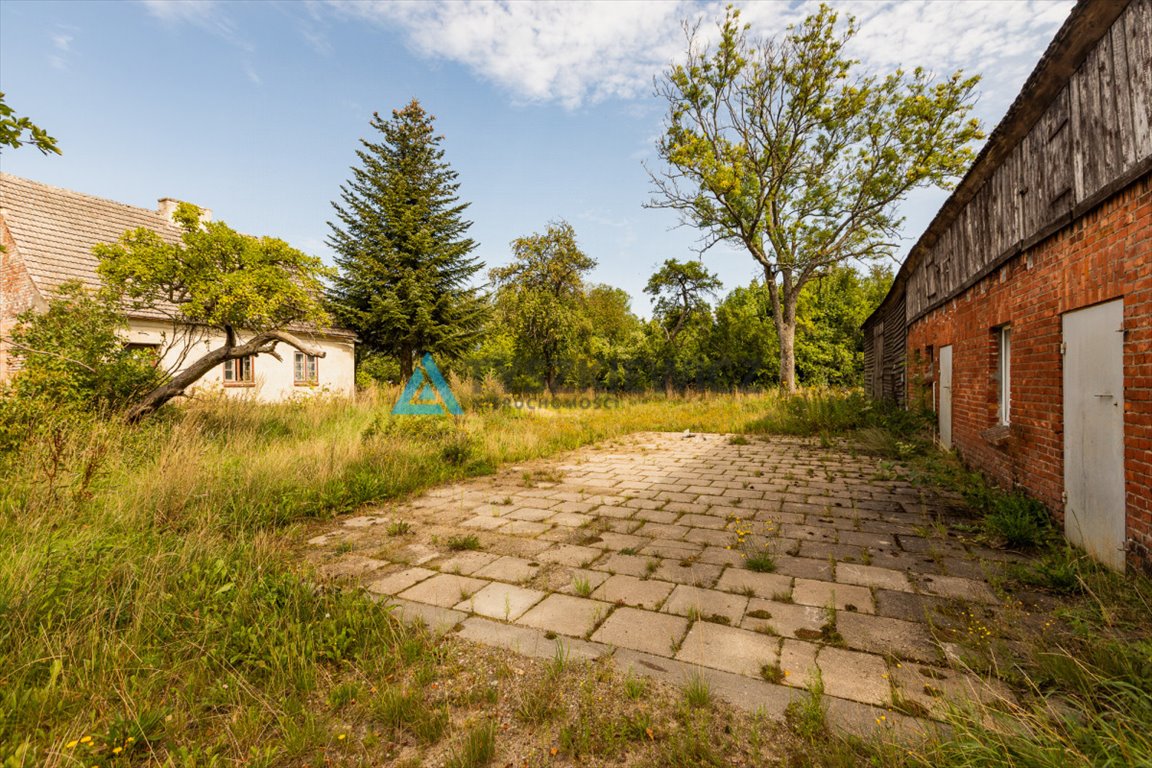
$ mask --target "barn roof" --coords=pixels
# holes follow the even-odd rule
[[[862,324],[866,328],[877,318],[891,301],[903,296],[904,287],[909,277],[927,253],[1013,150],[1025,137],[1066,85],[1096,44],[1128,6],[1131,0],[1079,0],[1047,48],[1003,118],[991,133],[970,168],[909,252],[897,275],[889,292],[879,306]]]

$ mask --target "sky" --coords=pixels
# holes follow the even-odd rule
[[[478,256],[489,268],[509,261],[509,243],[564,218],[573,225],[583,250],[599,262],[590,279],[625,288],[639,314],[650,311],[643,284],[663,260],[695,258],[699,232],[680,225],[675,213],[643,207],[652,198],[648,170],[661,168],[655,149],[667,106],[653,95],[653,79],[685,50],[683,22],[696,23],[709,35],[725,3],[678,0],[601,2],[374,2],[370,1],[224,2],[172,0],[58,2],[0,1],[0,90],[18,114],[29,116],[58,140],[62,156],[43,156],[31,147],[0,153],[0,171],[146,208],[165,196],[197,203],[242,232],[281,237],[296,247],[331,260],[327,223],[373,112],[387,115],[416,97],[434,117],[470,219]],[[858,18],[860,30],[850,50],[866,70],[882,74],[919,65],[943,75],[960,68],[984,76],[975,113],[990,129],[999,121],[1073,5],[1072,0],[853,0],[829,4]],[[768,1],[737,3],[756,33],[772,37],[816,8],[811,2]],[[718,245],[702,257],[730,291],[760,275],[749,254]],[[906,200],[902,257],[948,195],[941,190],[922,190]]]

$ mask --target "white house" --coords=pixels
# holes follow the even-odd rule
[[[178,201],[163,197],[157,210],[139,208],[0,173],[0,326],[0,383],[14,375],[16,362],[6,341],[21,312],[44,307],[55,290],[66,281],[79,280],[93,289],[100,285],[93,245],[116,242],[125,231],[142,227],[156,231],[167,240],[178,241],[181,233],[171,220]],[[293,334],[326,354],[322,357],[306,355],[282,344],[276,349],[283,360],[265,354],[224,363],[199,381],[193,391],[221,390],[230,395],[272,401],[321,392],[350,395],[354,392],[354,334],[338,329],[291,328]],[[144,312],[127,312],[126,344],[154,350],[162,367],[172,373],[225,341],[222,333],[210,328],[174,324],[162,315]]]

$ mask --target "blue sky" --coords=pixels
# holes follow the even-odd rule
[[[658,168],[653,146],[662,126],[663,106],[651,93],[652,77],[684,47],[680,20],[702,20],[706,27],[722,14],[723,3],[686,1],[597,3],[219,2],[32,2],[5,0],[0,5],[0,87],[19,114],[30,116],[58,139],[64,155],[44,157],[29,147],[0,155],[0,170],[151,209],[165,195],[198,203],[243,232],[276,235],[309,252],[328,257],[326,223],[373,110],[385,114],[416,97],[436,116],[449,162],[458,171],[480,257],[491,267],[508,261],[510,240],[545,228],[550,219],[571,221],[586,252],[600,262],[593,279],[628,289],[639,312],[649,310],[642,286],[663,258],[692,258],[696,235],[668,212],[643,209],[650,188],[643,162]],[[977,115],[991,126],[999,120],[1072,5],[1072,0],[853,2],[831,4],[858,17],[861,29],[852,51],[868,68],[883,72],[900,65],[985,73]],[[756,32],[774,34],[812,8],[800,2],[741,3]],[[748,255],[716,247],[704,257],[729,290],[759,274]],[[905,206],[907,249],[946,196],[928,190],[914,195]]]

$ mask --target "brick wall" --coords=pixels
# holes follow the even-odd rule
[[[0,383],[5,382],[14,370],[13,360],[8,346],[5,341],[15,324],[16,318],[19,314],[32,307],[39,301],[39,294],[31,280],[18,253],[16,246],[4,221],[0,217],[0,243],[3,247],[0,257]]]
[[[1062,313],[1123,297],[1125,317],[1124,373],[1127,534],[1132,541],[1131,563],[1146,569],[1152,566],[1152,193],[1152,176],[1147,175],[1059,232],[1016,257],[962,295],[915,321],[909,328],[907,346],[909,401],[931,400],[931,382],[938,373],[938,349],[953,344],[953,442],[960,455],[1005,486],[1021,486],[1063,517]],[[1002,443],[985,431],[997,425],[996,363],[998,342],[992,329],[1009,322],[1012,326],[1012,436]]]

